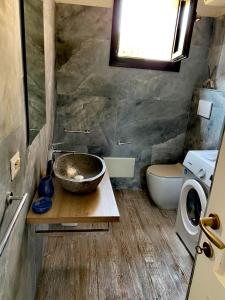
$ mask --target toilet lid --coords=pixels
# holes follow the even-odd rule
[[[165,165],[153,165],[148,168],[147,173],[150,174],[161,177],[167,177],[180,178],[184,177],[183,168],[182,164],[178,163],[179,164]]]

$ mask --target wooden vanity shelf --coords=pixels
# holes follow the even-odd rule
[[[27,216],[27,224],[50,224],[73,223],[104,223],[119,222],[120,217],[117,205],[113,191],[108,173],[106,173],[103,179],[99,185],[96,191],[92,193],[84,195],[76,195],[71,193],[64,190],[59,183],[55,177],[54,180],[54,184],[55,192],[53,198],[53,202],[52,207],[47,213],[41,214],[37,214],[33,213],[31,207]],[[37,199],[38,195],[36,194],[34,198],[34,202]]]

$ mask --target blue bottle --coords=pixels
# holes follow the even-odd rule
[[[51,176],[46,176],[42,178],[41,178],[38,188],[38,193],[39,197],[45,197],[52,198],[52,197],[54,193],[54,188],[52,178]]]

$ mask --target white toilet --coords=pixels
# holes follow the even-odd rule
[[[158,207],[164,209],[173,210],[178,207],[179,198],[184,178],[183,166],[180,164],[175,164],[173,165],[153,165],[148,168],[146,172],[147,182],[150,195],[152,199]]]

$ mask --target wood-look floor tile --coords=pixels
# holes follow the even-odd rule
[[[77,233],[72,236],[58,237],[50,237],[46,239],[42,272],[39,282],[36,300],[117,300],[121,299],[128,300],[184,300],[192,267],[192,260],[175,233],[174,228],[176,212],[160,210],[152,203],[144,192],[140,191],[121,190],[115,192],[121,216],[121,222],[112,224],[111,233]]]

